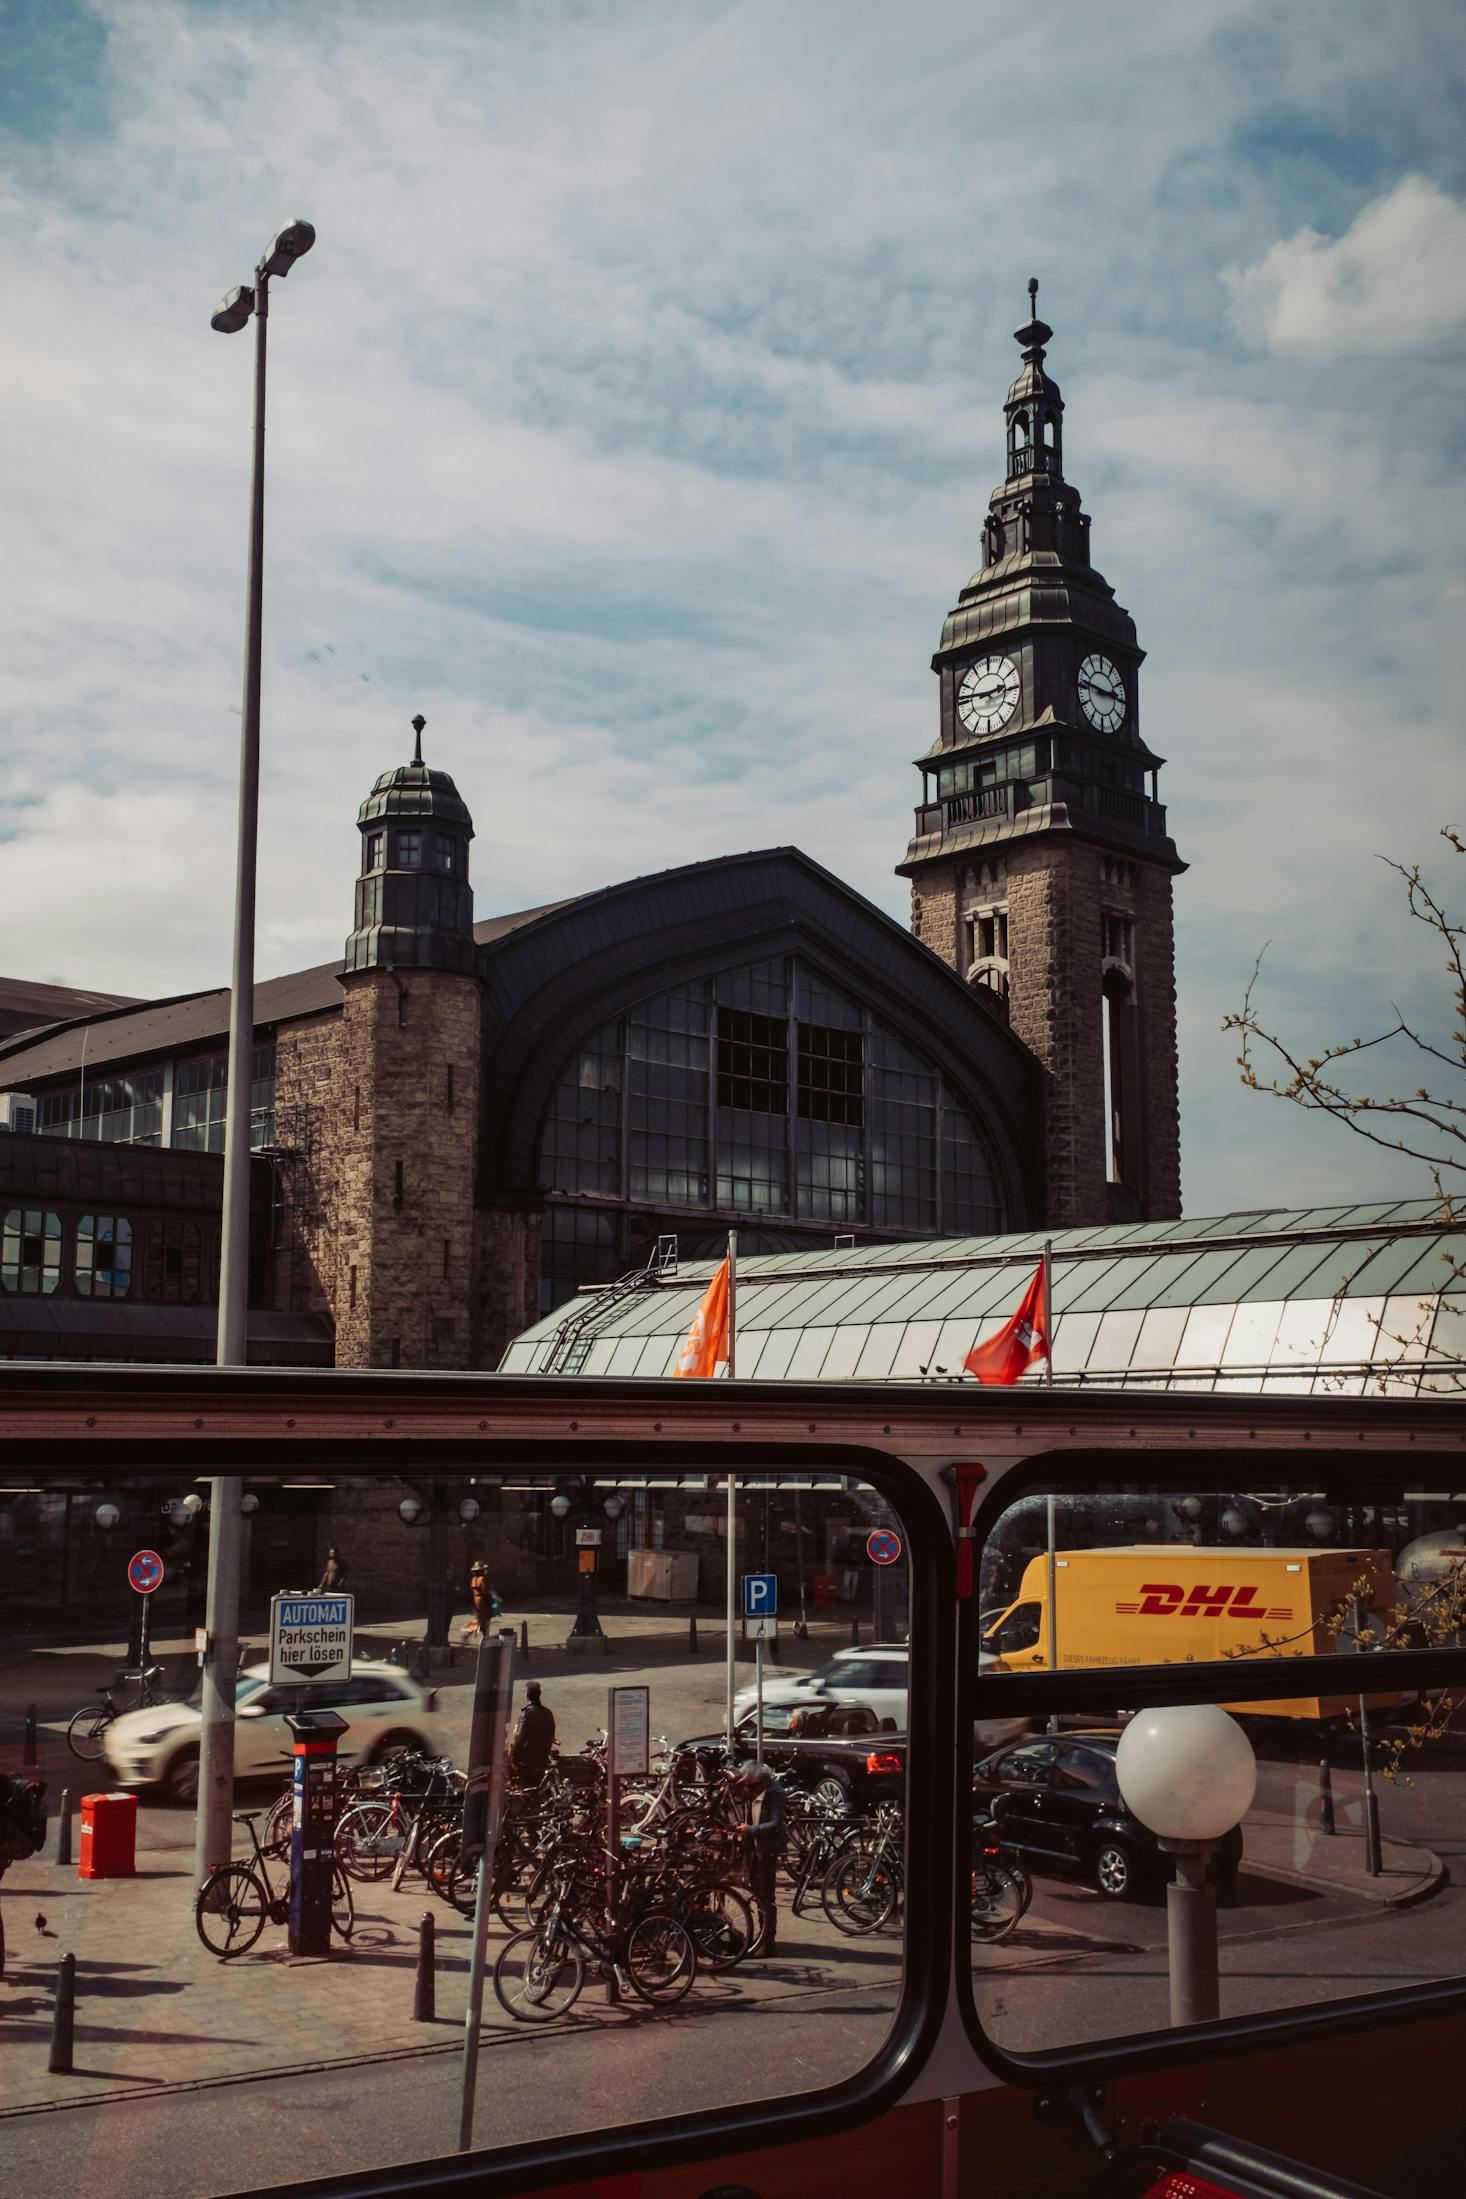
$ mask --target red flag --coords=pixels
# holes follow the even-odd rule
[[[716,1272],[699,1306],[679,1352],[673,1372],[676,1377],[712,1378],[719,1364],[727,1361],[730,1282],[729,1260],[725,1259]]]
[[[963,1364],[981,1383],[1014,1384],[1033,1362],[1049,1358],[1049,1313],[1044,1285],[1044,1266],[1040,1263],[1017,1309],[1005,1325],[990,1339],[973,1347]]]

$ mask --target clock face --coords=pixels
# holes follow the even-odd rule
[[[1007,723],[1016,710],[1021,692],[1020,676],[1016,665],[1007,656],[991,656],[969,666],[962,674],[957,691],[957,713],[963,727],[970,733],[982,735],[994,732]]]
[[[1081,663],[1078,676],[1078,693],[1081,707],[1090,724],[1100,730],[1115,731],[1123,722],[1126,712],[1126,693],[1122,675],[1109,659],[1099,654],[1089,654]]]

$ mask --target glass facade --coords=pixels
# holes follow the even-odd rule
[[[91,1080],[78,1077],[76,1085],[38,1095],[36,1131],[41,1136],[81,1138],[105,1143],[158,1146],[164,1142],[167,1079],[165,1068],[123,1070]],[[176,1149],[223,1153],[227,1094],[227,1050],[221,1050],[175,1063],[173,1079],[171,1144]],[[254,1150],[275,1142],[275,1053],[273,1039],[253,1048],[251,1092],[251,1145]]]
[[[175,1070],[172,1143],[174,1148],[223,1153],[227,1110],[227,1052],[221,1051],[178,1063]],[[251,1086],[251,1148],[274,1143],[275,1058],[273,1042],[254,1047]]]
[[[97,1298],[122,1298],[128,1294],[132,1281],[133,1232],[131,1222],[126,1217],[90,1215],[81,1216],[76,1231],[74,1270],[76,1288],[81,1295]]]
[[[865,1009],[793,957],[780,957],[661,993],[604,1026],[577,1050],[554,1093],[542,1141],[540,1175],[552,1198],[545,1217],[542,1302],[547,1310],[568,1298],[581,1283],[613,1274],[650,1223],[624,1212],[627,1207],[720,1216],[734,1222],[851,1226],[900,1233],[971,1233],[1000,1227],[1004,1217],[995,1168],[979,1128],[934,1070]]]
[[[49,1295],[56,1290],[61,1274],[62,1230],[57,1212],[15,1208],[6,1210],[0,1230],[0,1283],[7,1291],[27,1295]]]
[[[104,1076],[83,1082],[79,1077],[77,1087],[38,1095],[36,1128],[39,1135],[78,1137],[102,1142],[155,1146],[162,1143],[163,1123],[164,1070],[160,1067]]]

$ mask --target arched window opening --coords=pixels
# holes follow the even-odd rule
[[[124,1217],[85,1214],[78,1222],[75,1252],[75,1281],[79,1294],[100,1299],[125,1297],[132,1285],[133,1235],[131,1222]]]
[[[62,1227],[58,1213],[40,1210],[12,1209],[6,1211],[0,1236],[0,1283],[7,1291],[25,1295],[49,1295],[56,1290],[61,1276]]]
[[[1127,976],[1112,968],[1102,978],[1102,1024],[1105,1168],[1106,1183],[1138,1196],[1140,1152],[1137,1112],[1138,1082],[1133,991]]]

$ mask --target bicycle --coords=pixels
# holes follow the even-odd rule
[[[1004,1853],[996,1826],[990,1821],[974,1826],[971,1877],[971,1938],[992,1944],[1010,1935],[1026,1912],[1032,1898],[1032,1880],[1023,1866]]]
[[[231,1861],[216,1867],[205,1879],[195,1900],[195,1922],[199,1937],[207,1949],[221,1959],[231,1959],[246,1953],[257,1941],[267,1921],[278,1925],[288,1922],[290,1904],[288,1883],[284,1895],[277,1895],[269,1877],[266,1855],[254,1825],[266,1811],[231,1813],[232,1822],[248,1827],[253,1850],[253,1863]],[[354,1930],[354,1906],[349,1881],[338,1863],[333,1863],[331,1929],[346,1941]]]
[[[112,1723],[130,1710],[153,1707],[167,1699],[162,1691],[152,1684],[162,1676],[163,1666],[152,1664],[135,1671],[122,1671],[116,1685],[137,1681],[139,1690],[136,1702],[119,1704],[114,1700],[115,1688],[102,1688],[102,1703],[84,1707],[74,1714],[67,1727],[67,1743],[73,1755],[84,1763],[100,1762],[105,1753],[105,1736]]]
[[[654,2003],[679,2001],[690,1989],[698,1972],[698,1950],[688,1929],[671,1914],[643,1906],[633,1891],[616,1893],[605,1879],[587,1885],[569,1870],[561,1877],[548,1912],[539,1923],[511,1938],[498,1955],[493,1974],[495,1995],[508,2014],[520,2021],[546,2023],[570,2012],[583,1986],[587,1962],[628,1981],[639,1997]]]

